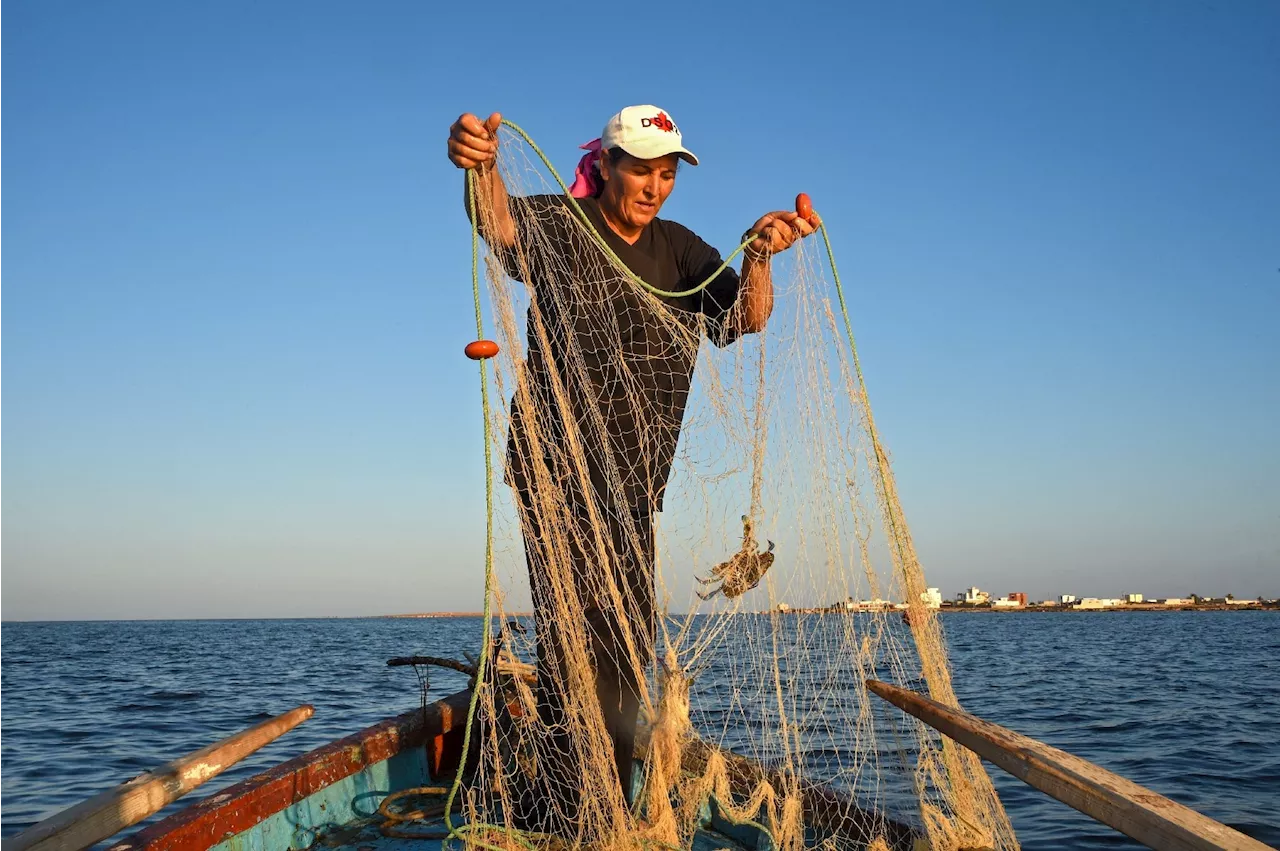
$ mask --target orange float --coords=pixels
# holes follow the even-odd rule
[[[805,193],[799,193],[796,197],[795,207],[797,215],[811,223],[813,219],[813,209],[810,197]]]
[[[496,342],[489,340],[478,340],[470,343],[466,346],[464,352],[469,359],[476,360],[490,359],[499,353],[499,347]]]

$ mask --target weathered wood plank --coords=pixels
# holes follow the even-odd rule
[[[4,842],[2,851],[79,851],[141,821],[198,786],[284,734],[312,716],[314,709],[308,705],[304,705],[141,775],[126,783],[103,792],[42,821]]]
[[[1271,847],[1193,810],[1078,757],[956,709],[951,708],[909,690],[870,679],[865,683],[869,690],[1039,790],[1157,851],[1265,851]]]

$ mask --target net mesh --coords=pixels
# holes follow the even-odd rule
[[[689,846],[707,819],[762,828],[780,850],[819,842],[829,847],[1017,848],[1012,829],[977,757],[870,695],[862,685],[868,677],[899,684],[955,706],[945,646],[872,417],[821,241],[809,238],[771,261],[776,306],[765,331],[729,342],[711,319],[638,287],[569,206],[524,204],[521,198],[562,192],[531,147],[504,129],[498,168],[520,225],[513,248],[483,255],[489,317],[502,353],[492,361],[499,399],[488,422],[494,465],[492,608],[502,628],[495,676],[479,684],[473,761],[478,778],[464,790],[471,844],[526,848],[532,837],[552,834],[571,847]],[[491,196],[478,192],[480,230],[493,234],[502,220]],[[673,433],[678,435],[669,478],[654,484],[651,471],[662,468]],[[637,493],[663,504],[658,513],[632,511]],[[682,422],[670,422],[673,397],[688,393]],[[629,706],[641,719],[639,739],[626,737]],[[632,754],[638,765],[623,793]]]

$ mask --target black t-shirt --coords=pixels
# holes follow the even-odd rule
[[[656,298],[616,270],[562,195],[540,195],[509,199],[517,230],[517,250],[499,254],[507,273],[531,288],[526,369],[533,410],[517,396],[513,403],[507,480],[525,495],[531,493],[530,445],[525,424],[536,419],[542,452],[554,481],[575,504],[584,497],[569,440],[568,425],[576,429],[592,491],[605,508],[636,511],[660,510],[680,431],[702,332],[722,347],[733,342],[737,334],[728,327],[728,312],[738,297],[739,275],[728,267],[704,289],[689,296]],[[605,224],[597,199],[587,198],[578,202],[596,230],[633,273],[660,290],[677,293],[700,284],[723,263],[720,253],[682,225],[655,217],[632,246]]]

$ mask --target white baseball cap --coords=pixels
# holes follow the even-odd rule
[[[606,151],[616,147],[639,159],[652,159],[675,153],[694,166],[698,165],[698,157],[683,147],[681,134],[676,124],[665,111],[654,105],[637,105],[627,107],[611,118],[605,127],[601,137],[601,147]]]

